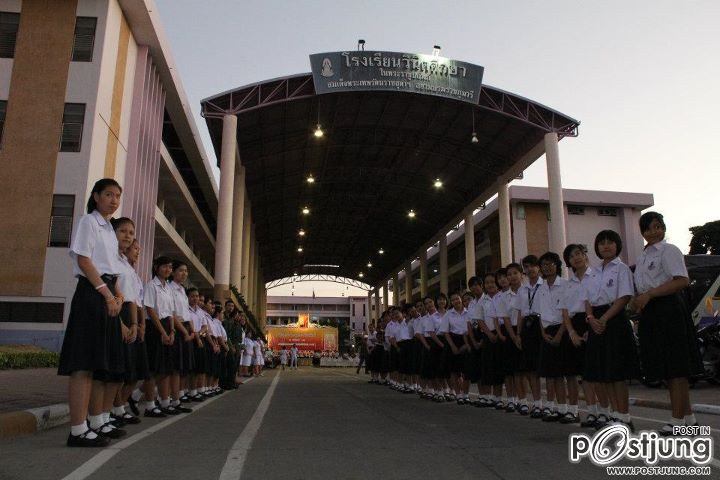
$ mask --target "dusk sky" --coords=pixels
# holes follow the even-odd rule
[[[720,219],[718,204],[720,133],[720,34],[720,1],[615,1],[593,2],[561,1],[473,1],[451,2],[425,1],[223,1],[155,0],[209,157],[215,162],[205,123],[199,114],[201,99],[226,90],[271,78],[310,71],[308,54],[356,49],[358,38],[366,39],[366,49],[426,53],[436,44],[441,45],[443,56],[485,66],[483,83],[524,96],[581,120],[580,135],[560,142],[563,187],[653,193],[656,209],[665,215],[669,239],[687,253],[690,236],[688,227]],[[340,295],[345,286],[304,283],[297,286],[294,294]],[[524,179],[514,183],[537,186],[547,186],[544,159],[527,169]],[[269,295],[289,294],[289,286],[269,290]],[[350,289],[347,293],[365,295],[364,291]]]

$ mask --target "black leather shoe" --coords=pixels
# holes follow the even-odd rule
[[[93,431],[99,436],[102,436],[111,439],[118,439],[124,437],[127,433],[126,431],[118,428],[112,428],[109,422],[104,425],[98,429]]]
[[[160,409],[161,408],[156,407],[150,410],[145,410],[144,415],[145,417],[152,418],[164,418],[168,416]]]
[[[93,431],[88,429],[86,432],[80,435],[75,435],[69,434],[66,445],[69,447],[82,447],[89,448],[106,447],[110,442],[109,438],[97,435],[95,438],[88,438],[87,435]]]

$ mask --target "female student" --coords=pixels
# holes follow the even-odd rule
[[[162,417],[166,415],[175,415],[182,413],[170,405],[170,376],[174,371],[173,347],[176,335],[174,318],[176,310],[173,293],[168,282],[172,272],[172,258],[161,256],[153,260],[153,279],[145,285],[143,303],[145,307],[149,325],[146,332],[149,369],[154,378],[143,383],[143,390],[145,394],[144,416],[149,417]],[[155,404],[155,387],[157,387],[160,403],[160,409]]]
[[[440,292],[435,299],[436,306],[439,316],[439,320],[436,326],[436,334],[443,344],[443,349],[440,356],[438,366],[438,376],[441,387],[440,393],[443,397],[444,401],[454,401],[455,399],[451,394],[449,382],[450,377],[449,362],[445,347],[446,343],[444,334],[439,330],[444,318],[448,311],[449,301],[446,293]]]
[[[169,284],[174,299],[176,312],[174,317],[175,327],[177,333],[174,348],[176,352],[177,363],[176,368],[170,378],[171,386],[172,406],[184,413],[188,413],[193,410],[180,404],[191,401],[186,394],[189,387],[188,378],[194,367],[194,343],[195,335],[189,317],[189,303],[184,285],[188,276],[187,264],[181,261],[175,260],[173,266],[172,280]]]
[[[191,401],[196,402],[201,402],[205,400],[204,396],[205,378],[207,370],[207,360],[206,347],[203,340],[208,334],[208,323],[205,313],[199,304],[200,300],[199,292],[197,288],[191,287],[186,292],[188,296],[188,312],[189,320],[192,324],[192,329],[195,334],[194,345],[194,357],[192,373],[190,380],[190,391],[188,396]]]
[[[562,339],[565,334],[565,327],[563,323],[562,308],[566,292],[566,280],[560,276],[562,265],[559,255],[553,252],[546,252],[539,259],[544,282],[538,290],[536,301],[540,310],[543,341],[540,348],[539,375],[545,378],[548,404],[543,410],[543,421],[552,422],[563,420],[563,424],[577,421],[577,379],[573,377],[567,378],[568,388],[570,392],[570,405],[571,411],[568,410],[566,383],[564,372],[565,348]]]
[[[480,393],[482,406],[493,407],[503,410],[506,406],[502,400],[502,385],[504,377],[502,364],[501,335],[498,330],[496,309],[498,290],[494,273],[490,272],[483,276],[483,285],[485,294],[482,298],[482,318],[477,322],[482,334],[481,359],[481,377],[480,384],[482,389]]]
[[[507,269],[501,268],[495,272],[496,285],[499,290],[494,299],[494,307],[495,311],[494,324],[498,335],[499,343],[498,361],[499,365],[497,369],[504,377],[506,396],[501,400],[500,405],[496,406],[497,409],[503,409],[509,413],[515,412],[518,408],[513,379],[514,367],[510,365],[508,361],[509,357],[508,352],[510,348],[515,348],[514,342],[510,335],[510,331],[506,325],[506,321],[510,322],[511,305],[514,297],[509,295],[511,291],[509,281],[507,275]]]
[[[596,428],[601,428],[610,420],[622,423],[635,430],[629,412],[629,395],[626,381],[636,377],[638,373],[638,358],[631,325],[626,316],[625,309],[633,294],[632,272],[618,257],[622,250],[622,240],[616,232],[611,230],[602,230],[595,238],[594,249],[597,256],[602,259],[596,290],[589,295],[593,312],[587,318],[590,327],[586,347],[586,363],[583,377],[586,381],[593,382],[600,406]],[[608,411],[608,400],[613,412]]]
[[[443,342],[438,338],[437,329],[441,321],[442,317],[436,308],[435,303],[431,297],[425,297],[424,304],[427,313],[424,319],[423,326],[425,341],[429,348],[424,353],[422,368],[422,373],[429,385],[428,399],[438,402],[444,402],[443,387],[442,382],[439,377],[441,376],[439,367],[443,350]]]
[[[535,301],[538,290],[543,283],[540,273],[539,261],[535,255],[528,255],[522,259],[522,266],[527,277],[527,282],[518,289],[518,301],[513,310],[517,310],[520,317],[518,324],[518,335],[520,339],[521,356],[517,371],[521,373],[523,384],[527,378],[533,398],[533,405],[530,411],[531,418],[542,418],[542,408],[540,382],[537,372],[540,349],[542,340],[541,327],[538,305]]]
[[[468,380],[472,383],[476,383],[480,394],[479,399],[471,403],[476,407],[484,407],[489,406],[490,401],[488,395],[484,394],[485,390],[481,384],[481,357],[482,353],[481,344],[483,335],[479,323],[483,321],[484,316],[483,311],[483,306],[484,296],[482,282],[477,276],[473,276],[468,281],[468,286],[473,297],[468,306],[468,314],[469,320],[467,326],[468,330],[466,335],[469,351],[468,356]]]
[[[459,293],[454,293],[449,297],[452,307],[443,318],[439,328],[439,332],[444,334],[448,349],[447,354],[449,359],[450,381],[450,388],[454,390],[456,400],[459,405],[465,405],[470,403],[468,392],[469,386],[463,376],[464,372],[464,356],[467,350],[465,343],[464,336],[467,331],[468,318],[467,310],[463,307],[462,298]]]
[[[637,263],[634,278],[637,293],[632,306],[641,314],[638,330],[644,372],[650,379],[663,379],[667,381],[672,409],[670,422],[659,431],[661,435],[673,435],[673,427],[685,425],[692,426],[697,425],[697,420],[691,410],[688,377],[703,371],[694,327],[685,302],[680,293],[688,284],[688,274],[681,251],[676,246],[665,242],[666,227],[662,215],[656,212],[647,212],[640,217],[639,224],[641,232],[647,244]]]
[[[91,431],[86,424],[93,378],[96,372],[122,373],[124,366],[122,356],[113,355],[114,350],[120,350],[122,345],[113,345],[107,341],[118,338],[117,331],[120,327],[118,317],[122,302],[121,298],[116,297],[115,282],[122,269],[120,261],[117,239],[109,220],[119,206],[122,190],[115,180],[107,178],[95,183],[87,203],[87,214],[80,218],[69,252],[73,262],[73,274],[78,280],[72,303],[59,361],[58,375],[69,376],[69,404],[71,429],[66,445],[74,447],[105,447],[109,442],[108,438],[98,434],[103,428],[102,411],[91,411]]]
[[[138,336],[138,305],[142,288],[141,282],[136,282],[137,274],[126,256],[130,251],[135,242],[135,228],[134,223],[130,218],[122,217],[111,222],[116,233],[123,270],[118,278],[117,285],[124,294],[124,301],[121,308],[120,317],[123,329],[126,330],[124,347],[125,369],[123,378],[124,384],[120,384],[112,400],[106,397],[105,402],[113,402],[108,406],[113,408],[110,417],[117,427],[121,427],[127,424],[138,424],[141,420],[125,410],[126,400],[132,392],[137,381],[137,357],[136,348]]]
[[[564,249],[563,256],[566,265],[572,272],[567,284],[566,295],[563,305],[563,320],[567,333],[563,340],[566,344],[566,352],[567,358],[564,364],[566,376],[575,377],[583,375],[585,364],[585,345],[588,335],[588,329],[587,316],[593,314],[589,299],[590,292],[596,291],[599,280],[597,271],[589,266],[589,262],[586,246],[579,244],[570,244]],[[581,423],[581,427],[594,427],[599,414],[598,404],[593,383],[584,379],[582,385],[588,412],[586,419]],[[575,418],[566,420],[560,419],[565,422],[574,423]]]
[[[509,394],[512,390],[513,396],[505,411],[512,412],[516,411],[524,415],[530,413],[525,394],[524,382],[518,372],[521,350],[521,342],[517,331],[518,313],[515,307],[518,300],[518,291],[522,284],[522,267],[516,263],[512,263],[503,269],[509,286],[503,293],[505,298],[502,304],[503,309],[496,309],[501,315],[502,322],[501,330],[506,339],[503,345],[502,359],[505,370],[505,383]],[[499,280],[502,285],[502,278],[501,271],[498,271]]]

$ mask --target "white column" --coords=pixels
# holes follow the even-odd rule
[[[383,281],[382,291],[383,295],[383,309],[387,309],[389,305],[389,298],[388,285],[387,280]]]
[[[440,282],[440,291],[443,293],[448,294],[448,277],[447,236],[443,233],[439,241],[439,260]]]
[[[503,268],[512,262],[512,248],[511,219],[508,184],[500,178],[498,180],[498,194],[499,216],[500,249],[501,265]]]
[[[378,319],[379,320],[381,312],[380,305],[380,296],[379,289],[375,288],[374,292],[375,298],[375,314],[374,316],[376,323]]]
[[[244,214],[245,210],[244,206],[245,202],[245,168],[240,165],[239,173],[235,175],[233,194],[233,212],[232,231],[231,250],[230,273],[230,282],[242,293],[242,270],[243,242]]]
[[[420,289],[421,299],[427,296],[428,286],[427,257],[427,253],[424,247],[423,250],[420,254]]]
[[[248,274],[248,284],[245,299],[251,311],[253,311],[253,296],[255,289],[254,279],[255,257],[256,246],[255,243],[255,234],[254,236],[255,229],[254,224],[250,224],[250,236]]]
[[[214,274],[215,283],[214,288],[214,295],[216,300],[224,301],[228,296],[228,289],[230,281],[231,244],[233,215],[233,193],[237,139],[237,117],[233,115],[224,115],[223,120],[223,125],[221,149],[221,164],[216,239],[215,267]]]
[[[473,215],[471,211],[465,218],[464,223],[465,256],[466,283],[472,277],[476,275],[475,245],[474,228]]]
[[[556,133],[549,133],[544,136],[547,170],[550,213],[551,218],[550,225],[550,240],[549,242],[550,250],[561,255],[566,244],[566,236],[564,206],[558,145],[558,138]]]
[[[408,261],[405,266],[404,273],[405,271],[405,303],[412,303],[412,291],[413,287],[412,274],[412,270],[411,261]]]
[[[245,191],[244,205],[243,224],[242,249],[241,272],[241,287],[240,291],[244,298],[247,299],[247,292],[249,284],[249,273],[250,251],[250,242],[251,226],[252,220],[250,202]]]
[[[400,304],[399,285],[399,281],[398,274],[399,273],[395,272],[392,277],[393,300],[393,305],[395,306],[399,306]]]
[[[366,314],[367,324],[368,326],[372,324],[373,323],[372,306],[372,291],[368,291],[367,309]]]

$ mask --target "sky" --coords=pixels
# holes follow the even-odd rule
[[[687,228],[719,219],[720,155],[720,33],[720,1],[511,1],[325,1],[155,0],[209,157],[216,162],[204,121],[199,115],[201,99],[229,89],[289,74],[309,72],[309,53],[355,50],[358,38],[366,39],[366,49],[420,53],[431,53],[433,45],[441,45],[443,56],[485,66],[483,83],[527,97],[581,121],[578,137],[561,140],[560,153],[563,187],[653,193],[655,201],[654,209],[664,214],[668,230],[668,240],[687,252],[691,235]],[[310,282],[296,285],[295,295],[341,295],[361,295],[365,292],[339,285]],[[548,186],[543,158],[525,171],[524,179],[513,183],[536,186]],[[268,295],[290,295],[290,286],[270,289]]]

